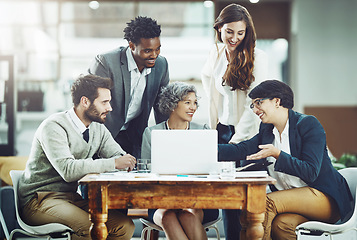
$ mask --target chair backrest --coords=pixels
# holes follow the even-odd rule
[[[347,182],[354,200],[356,199],[356,195],[357,179],[357,167],[348,167],[350,168],[346,168],[339,170],[339,173],[345,178]]]
[[[20,227],[16,219],[15,207],[14,202],[14,190],[12,186],[3,186],[1,187],[0,188],[0,220],[2,227],[2,229],[0,229],[0,239],[4,238],[9,239],[10,235],[9,233],[14,229],[15,229]]]
[[[14,193],[15,209],[16,213],[16,217],[21,228],[25,229],[24,230],[28,231],[27,226],[22,220],[19,213],[18,206],[19,208],[18,193],[18,183],[24,171],[18,170],[11,170],[10,173],[11,178],[13,183]],[[30,232],[32,232],[31,230]]]
[[[27,232],[31,234],[38,235],[45,235],[56,232],[68,232],[72,231],[71,228],[59,223],[51,223],[43,225],[37,226],[32,226],[25,223],[21,218],[19,211],[18,186],[19,181],[24,171],[20,170],[11,170],[10,173],[11,178],[13,183],[14,193],[15,207],[17,220],[21,228],[25,230]]]
[[[357,167],[349,167],[351,168],[346,168],[339,170],[339,173],[345,178],[347,182],[351,193],[353,198],[353,205],[352,205],[354,208],[352,212],[344,220],[349,220],[356,219],[357,221],[357,201],[356,197],[357,185]]]

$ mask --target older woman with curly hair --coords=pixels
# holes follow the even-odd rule
[[[198,107],[197,92],[195,87],[182,82],[174,82],[163,88],[161,94],[159,95],[158,108],[161,113],[170,115],[168,120],[154,126],[146,128],[143,135],[141,158],[151,158],[151,132],[155,129],[165,129],[170,130],[179,129],[183,130],[198,129],[208,129],[208,125],[202,125],[191,122],[194,114]],[[181,240],[188,239],[192,239],[199,240],[208,238],[202,224],[217,219],[219,210],[213,209],[149,209],[149,220],[160,226],[165,232],[167,239],[177,239]]]

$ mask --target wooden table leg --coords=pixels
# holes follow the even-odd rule
[[[246,210],[243,210],[240,221],[242,226],[241,235],[241,240],[258,240],[263,238],[264,232],[263,224],[265,215],[266,195],[266,187],[263,185],[258,185],[252,186],[248,185],[247,188],[247,206]]]
[[[246,238],[247,239],[255,239],[253,240],[263,239],[264,231],[264,229],[262,223],[263,223],[265,214],[263,213],[258,214],[254,213],[251,213],[247,212],[247,216],[246,217],[248,225],[246,229],[246,234],[245,232]]]
[[[95,184],[90,184],[88,188],[89,207],[90,211],[90,219],[92,223],[90,230],[90,235],[93,240],[105,240],[108,234],[106,225],[105,224],[107,220],[108,216],[107,195],[108,191],[107,186],[103,186]]]
[[[248,225],[247,218],[247,214],[246,210],[242,210],[241,212],[240,219],[241,229],[240,234],[240,238],[241,240],[245,240],[247,239],[246,236],[246,230]]]

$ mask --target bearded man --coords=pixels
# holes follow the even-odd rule
[[[42,122],[35,134],[26,168],[19,182],[19,197],[23,220],[30,225],[41,225],[49,223],[61,223],[73,229],[72,239],[91,239],[89,232],[91,224],[88,211],[88,200],[81,197],[77,192],[78,180],[89,173],[100,173],[117,169],[130,171],[135,167],[136,159],[131,155],[126,153],[114,139],[103,123],[105,122],[107,114],[112,110],[110,103],[112,82],[110,78],[105,78],[94,75],[86,75],[78,78],[71,87],[72,99],[74,107],[67,111],[53,114]],[[124,213],[118,210],[109,210],[107,224],[108,234],[107,239],[131,239],[135,227],[131,219]],[[94,154],[97,159],[93,159]]]

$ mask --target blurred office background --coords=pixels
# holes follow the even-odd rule
[[[356,72],[357,40],[357,0],[264,0],[254,3],[247,0],[235,1],[216,0],[212,1],[131,1],[111,0],[95,1],[73,0],[0,0],[0,155],[28,155],[34,133],[40,122],[52,113],[65,110],[71,107],[70,86],[74,78],[86,71],[95,55],[128,44],[123,38],[123,30],[129,20],[139,15],[145,15],[156,19],[162,27],[161,41],[162,45],[161,54],[168,59],[171,81],[189,81],[197,86],[201,97],[199,109],[194,119],[197,122],[208,122],[208,112],[205,94],[201,86],[200,73],[209,51],[215,42],[214,32],[212,26],[215,18],[221,9],[230,3],[235,2],[247,7],[253,18],[258,36],[257,47],[264,50],[269,56],[269,77],[287,82],[295,92],[295,110],[318,116],[327,133],[327,143],[333,155],[338,157],[347,152],[357,153],[357,77]]]
[[[279,79],[289,84],[295,92],[295,110],[317,116],[326,130],[328,146],[334,156],[338,158],[344,153],[357,154],[357,59],[357,0],[264,0],[254,3],[247,0],[235,1],[216,0],[212,1],[196,1],[104,0],[97,1],[79,0],[0,0],[0,156],[28,156],[34,134],[41,121],[53,113],[71,108],[70,85],[79,74],[85,73],[95,55],[128,44],[123,38],[123,30],[129,20],[139,15],[145,15],[156,19],[162,27],[161,43],[162,49],[161,54],[168,59],[171,81],[188,81],[197,86],[200,97],[200,106],[193,120],[202,123],[208,123],[207,99],[201,85],[200,74],[209,52],[215,41],[214,31],[212,27],[214,20],[222,8],[233,2],[241,4],[250,11],[257,31],[257,47],[265,51],[269,57],[269,78]],[[222,224],[220,224],[221,236],[223,233]],[[150,125],[155,124],[151,117]]]

